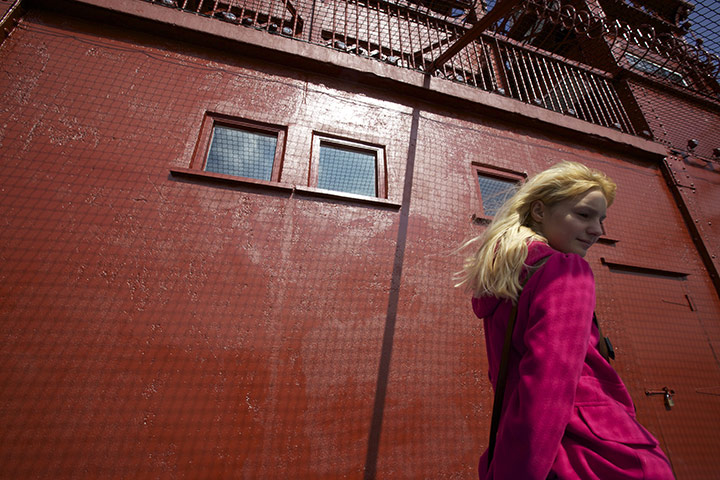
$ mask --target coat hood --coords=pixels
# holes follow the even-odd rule
[[[472,306],[474,312],[478,318],[486,318],[491,316],[503,300],[499,298],[491,296],[484,296],[480,297],[472,297]]]
[[[491,296],[472,297],[472,304],[473,310],[478,318],[486,318],[492,315],[500,304],[506,300]],[[525,261],[525,265],[533,265],[543,258],[557,252],[544,242],[534,241],[528,247],[528,255]]]

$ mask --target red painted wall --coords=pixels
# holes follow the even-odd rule
[[[686,211],[686,217],[695,237],[699,239],[711,269],[711,274],[717,277],[720,266],[720,186],[720,165],[714,157],[714,149],[720,149],[720,109],[709,104],[696,101],[689,101],[683,97],[652,85],[635,82],[630,84],[635,97],[657,140],[668,145],[671,151],[668,157],[668,165],[672,173],[671,183],[675,183],[681,205]],[[688,140],[698,140],[698,146],[690,150]]]
[[[636,157],[586,146],[582,139],[560,138],[549,132],[435,105],[337,79],[105,25],[32,10],[0,48],[0,164],[2,168],[0,300],[0,422],[0,476],[7,478],[189,477],[296,478],[362,478],[366,469],[381,478],[471,478],[487,435],[491,402],[480,322],[472,316],[467,295],[452,288],[451,277],[462,261],[452,249],[483,228],[470,222],[478,208],[471,161],[533,173],[562,159],[575,160],[603,169],[617,180],[620,190],[607,223],[612,242],[598,245],[588,258],[598,279],[598,311],[618,349],[617,367],[630,386],[641,417],[667,446],[676,441],[689,446],[672,453],[678,478],[712,478],[719,461],[704,450],[716,446],[720,412],[697,388],[717,388],[720,372],[707,345],[718,343],[720,304],[659,168]],[[173,177],[169,169],[189,167],[206,110],[288,126],[282,182],[306,186],[313,130],[385,145],[388,169],[388,197],[402,208],[366,205],[244,185],[228,186]],[[681,309],[686,328],[664,329],[677,315],[654,323],[635,310],[639,302]],[[663,400],[644,396],[644,388],[667,385],[678,391],[675,411],[657,410]],[[658,368],[649,343],[671,348],[677,365]],[[646,270],[639,274],[603,264],[601,260]],[[693,426],[677,431],[676,411]],[[678,271],[686,276],[667,278],[650,270]],[[688,292],[696,310],[681,306]],[[701,378],[687,380],[688,372],[702,372]]]
[[[665,143],[682,150],[686,150],[688,140],[695,139],[699,141],[695,154],[712,159],[714,148],[720,148],[720,112],[717,107],[710,104],[685,100],[681,96],[647,83],[636,82],[630,82],[631,87],[641,109],[650,126],[657,141]]]

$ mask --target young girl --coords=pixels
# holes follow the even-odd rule
[[[583,257],[602,234],[606,210],[614,200],[616,185],[602,173],[577,163],[564,162],[540,173],[523,185],[504,205],[486,231],[478,238],[479,248],[465,263],[461,284],[473,292],[472,304],[475,314],[484,321],[490,380],[496,389],[503,343],[513,304],[517,305],[517,318],[512,338],[505,392],[492,461],[488,461],[487,450],[480,460],[479,478],[504,480],[555,479],[673,479],[672,470],[656,439],[636,421],[634,407],[629,393],[613,368],[599,351],[599,330],[593,319],[595,293],[593,273]]]

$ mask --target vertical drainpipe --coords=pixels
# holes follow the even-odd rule
[[[404,185],[399,220],[395,255],[388,299],[388,303],[379,364],[372,418],[369,432],[364,470],[364,480],[375,480],[377,475],[377,469],[389,380],[394,342],[394,336],[399,304],[399,299],[407,238],[409,221],[410,205],[415,168],[415,162],[417,146],[420,114],[420,106],[419,101],[413,108],[406,163]],[[423,86],[425,90],[429,88],[431,76],[426,73]]]

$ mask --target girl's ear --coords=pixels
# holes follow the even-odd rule
[[[531,216],[535,223],[541,224],[544,216],[545,208],[544,204],[541,200],[537,200],[532,203],[531,208]]]

